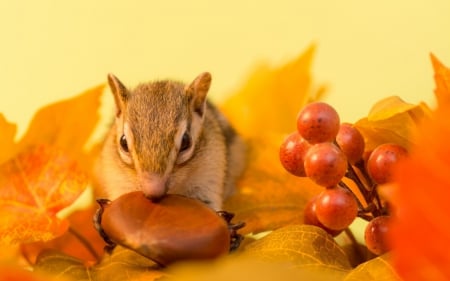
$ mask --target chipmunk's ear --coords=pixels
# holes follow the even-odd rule
[[[211,82],[211,74],[207,72],[204,72],[197,77],[187,88],[187,93],[192,94],[192,104],[194,108],[194,111],[203,116],[205,108],[206,102],[206,98]]]
[[[121,112],[124,106],[124,105],[128,98],[128,92],[126,88],[118,78],[112,74],[108,74],[108,83],[114,97],[116,106],[116,116],[118,116]]]

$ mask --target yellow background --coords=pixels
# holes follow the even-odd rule
[[[193,79],[198,73],[207,70],[213,73],[213,97],[219,99],[239,88],[257,64],[263,62],[278,66],[295,57],[313,43],[318,46],[313,67],[315,82],[328,82],[330,90],[326,99],[336,107],[344,121],[354,121],[366,114],[373,103],[384,96],[396,94],[411,102],[425,101],[432,102],[433,81],[429,53],[434,52],[446,65],[450,65],[450,0],[415,1],[389,0],[367,1],[363,0],[333,1],[320,0],[302,1],[298,0],[256,1],[231,0],[223,1],[192,0],[188,1],[146,1],[80,0],[76,1],[48,0],[11,1],[1,0],[0,7],[0,77],[1,85],[0,110],[10,121],[19,123],[19,132],[24,132],[27,123],[36,109],[50,102],[72,96],[104,81],[107,73],[112,72],[128,85],[158,78]]]

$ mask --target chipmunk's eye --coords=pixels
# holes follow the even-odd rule
[[[191,137],[189,134],[189,133],[185,132],[183,135],[179,151],[182,152],[191,147],[191,142],[192,144]]]
[[[120,143],[121,147],[122,148],[124,152],[129,152],[128,144],[126,139],[125,135],[122,135],[120,139]]]

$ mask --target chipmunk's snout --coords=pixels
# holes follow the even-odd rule
[[[158,199],[165,195],[167,192],[168,187],[167,186],[167,179],[161,177],[156,175],[144,175],[140,183],[140,187],[145,196],[150,199]]]

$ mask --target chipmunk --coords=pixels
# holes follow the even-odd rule
[[[201,74],[189,85],[169,80],[141,84],[132,90],[127,89],[118,78],[111,74],[108,75],[108,82],[116,104],[115,121],[106,137],[103,147],[95,167],[95,177],[104,196],[108,199],[113,200],[123,194],[140,189],[149,199],[157,199],[168,193],[179,194],[200,200],[215,210],[220,210],[224,199],[232,193],[235,183],[245,166],[245,144],[225,118],[206,98],[211,82],[211,75],[206,72]]]

